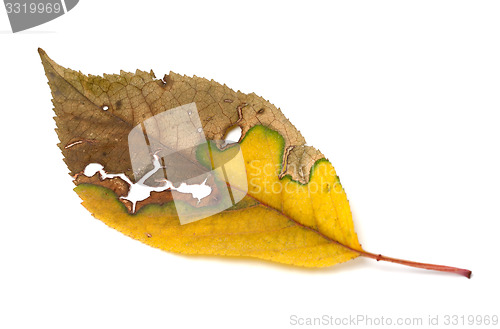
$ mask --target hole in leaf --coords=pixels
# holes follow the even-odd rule
[[[191,194],[193,199],[197,199],[199,203],[204,198],[211,194],[212,188],[206,184],[208,177],[200,184],[186,184],[185,182],[181,183],[179,187],[176,188],[171,182],[166,179],[163,180],[161,185],[156,187],[145,185],[144,182],[157,171],[163,168],[160,163],[159,158],[156,154],[153,155],[154,161],[154,168],[143,176],[138,182],[134,183],[123,173],[117,174],[112,174],[106,173],[101,164],[95,163],[91,163],[87,165],[84,171],[85,176],[90,177],[99,172],[101,179],[119,177],[129,184],[130,188],[127,196],[122,196],[121,198],[132,202],[132,212],[135,213],[135,208],[138,201],[142,201],[149,197],[152,191],[159,192],[164,191],[169,189],[177,191],[181,193]]]
[[[88,177],[92,177],[94,175],[98,172],[100,172],[103,168],[104,167],[100,164],[96,163],[91,163],[87,165],[84,171],[84,175]]]
[[[235,142],[239,142],[240,139],[242,134],[242,130],[241,127],[236,125],[228,130],[225,137],[226,144],[228,143]]]
[[[103,107],[102,105],[102,110],[106,111],[110,108],[106,105],[104,105]]]

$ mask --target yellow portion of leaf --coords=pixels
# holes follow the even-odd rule
[[[110,226],[131,237],[154,247],[178,253],[253,257],[288,264],[309,267],[320,267],[329,266],[355,258],[359,254],[343,246],[362,251],[354,231],[349,204],[333,167],[327,160],[319,160],[311,169],[310,182],[304,185],[293,180],[287,175],[282,180],[278,178],[285,143],[280,134],[262,126],[256,126],[247,132],[241,144],[241,149],[245,160],[249,189],[248,194],[238,205],[223,212],[195,222],[180,226],[173,203],[162,205],[148,205],[135,214],[130,214],[112,191],[103,187],[87,184],[79,184],[75,190],[83,200],[83,204],[94,216]],[[223,152],[214,152],[215,157],[218,153],[222,156]]]

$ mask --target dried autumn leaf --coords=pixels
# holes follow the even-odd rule
[[[113,228],[148,245],[172,252],[191,254],[246,256],[306,267],[322,267],[329,266],[362,256],[428,269],[457,273],[469,277],[471,272],[465,269],[406,261],[369,253],[363,250],[357,239],[347,198],[333,167],[317,149],[306,145],[303,136],[273,104],[254,94],[245,94],[204,78],[182,76],[171,72],[159,81],[152,72],[120,73],[101,77],[83,74],[60,66],[50,59],[43,50],[38,49],[52,93],[59,145],[76,186],[75,190],[82,199],[84,205],[94,216]],[[208,140],[223,140],[228,130],[237,125],[243,130],[239,145],[245,163],[243,179],[249,190],[232,207],[182,226],[173,200],[181,193],[170,189],[150,193],[148,197],[133,205],[125,199],[133,184],[153,172],[153,161],[137,170],[133,169],[134,155],[130,151],[130,134],[134,127],[143,127],[150,119],[191,103],[196,104],[204,134]],[[214,159],[228,157],[232,148],[220,149],[209,141],[210,156]],[[102,171],[89,178],[82,173],[91,162],[102,165]],[[197,149],[182,157],[196,157],[196,161],[186,162],[211,164]],[[207,203],[218,203],[217,191],[213,192]],[[186,169],[184,164],[173,169],[181,173]],[[161,139],[161,125],[153,138]],[[107,178],[104,173],[116,174]],[[160,143],[168,143],[168,138]]]

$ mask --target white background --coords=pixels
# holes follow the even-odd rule
[[[324,316],[423,317],[425,324],[429,315],[500,315],[498,241],[500,214],[499,210],[500,4],[495,1],[318,1],[314,2],[226,1],[82,1],[69,13],[53,21],[19,34],[11,34],[5,10],[0,7],[0,92],[1,130],[0,328],[292,328],[289,316],[312,317]],[[104,226],[81,206],[57,145],[50,93],[36,47],[42,47],[59,65],[94,74],[153,69],[159,78],[170,71],[209,78],[245,92],[255,92],[276,104],[301,131],[309,144],[319,148],[335,166],[348,195],[360,241],[367,251],[413,260],[472,269],[473,279],[405,267],[361,258],[328,269],[306,270],[252,260],[180,256],[153,249]]]

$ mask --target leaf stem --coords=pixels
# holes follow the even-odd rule
[[[374,254],[369,252],[356,250],[348,247],[345,247],[351,250],[358,253],[362,256],[374,259],[378,261],[385,261],[399,264],[407,266],[425,269],[430,270],[454,273],[464,276],[470,279],[472,273],[470,270],[459,268],[441,265],[430,264],[404,260],[390,257],[384,256],[380,254]]]

